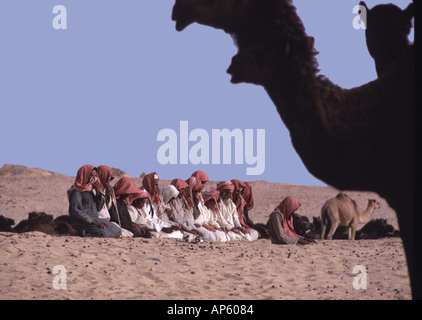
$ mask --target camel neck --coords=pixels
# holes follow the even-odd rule
[[[375,209],[375,204],[373,203],[369,203],[365,211],[358,214],[358,223],[367,223],[370,219]]]

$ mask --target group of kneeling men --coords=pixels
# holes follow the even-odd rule
[[[253,198],[250,184],[236,179],[219,183],[216,188],[204,190],[205,185],[209,180],[207,174],[199,170],[194,172],[188,180],[174,179],[169,185],[159,188],[159,178],[155,172],[145,175],[142,181],[142,186],[138,188],[133,180],[127,177],[122,177],[112,186],[115,170],[103,164],[97,167],[87,164],[79,169],[74,183],[67,192],[69,203],[69,215],[72,226],[84,237],[116,237],[174,238],[194,242],[200,241],[219,242],[238,240],[253,241],[260,237],[258,231],[250,227],[248,212],[253,206]],[[301,204],[294,198],[288,196],[274,211],[280,215],[271,216],[267,225],[271,235],[272,242],[289,243],[304,242],[294,232],[291,215]]]
[[[249,227],[244,221],[243,213],[246,202],[242,195],[250,185],[239,180],[227,181],[218,184],[216,189],[209,189],[204,192],[205,183],[209,181],[207,174],[198,170],[188,180],[175,179],[169,184],[160,189],[158,184],[159,178],[155,172],[145,175],[142,181],[142,185],[139,189],[132,179],[125,177],[121,178],[111,187],[111,182],[114,178],[114,169],[104,165],[96,167],[89,165],[85,165],[78,170],[75,182],[68,191],[69,205],[69,214],[72,225],[82,236],[105,237],[163,237],[184,239],[190,241],[198,241],[202,240],[213,242],[240,240],[254,241],[258,239],[259,235],[257,231]]]

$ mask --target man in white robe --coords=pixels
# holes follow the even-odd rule
[[[157,238],[170,238],[183,239],[183,233],[173,224],[164,221],[160,219],[157,215],[151,202],[149,193],[142,187],[140,189],[140,193],[135,200],[132,201],[132,205],[128,207],[129,213],[133,222],[141,226],[146,227],[150,230],[151,236]]]
[[[218,190],[214,189],[207,189],[203,194],[203,198],[205,202],[205,207],[208,211],[208,214],[204,216],[206,217],[208,226],[210,226],[216,234],[220,242],[230,241],[231,237],[229,236],[228,231],[223,229],[218,222],[219,218],[221,215],[220,205],[218,203],[219,196],[220,194]]]
[[[204,229],[203,227],[199,227],[195,226],[195,220],[193,214],[193,207],[190,207],[186,198],[187,193],[189,192],[189,185],[184,180],[180,179],[174,179],[171,181],[171,185],[175,186],[175,187],[179,193],[173,203],[174,204],[176,213],[174,217],[180,225],[186,228],[189,232],[193,233],[201,239],[204,240],[204,236],[202,232],[201,233],[201,228]]]
[[[251,237],[247,231],[243,229],[241,223],[240,223],[236,206],[232,200],[232,196],[234,188],[232,181],[226,181],[218,184],[217,189],[220,193],[220,203],[221,215],[218,221],[219,225],[225,229],[230,231],[227,233],[231,236],[232,240],[239,240],[252,241]]]

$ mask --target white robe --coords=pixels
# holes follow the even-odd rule
[[[217,217],[219,224],[228,230],[239,227],[242,228],[239,218],[236,206],[230,198],[225,200],[221,200],[220,203],[221,216]],[[242,232],[236,233],[230,230],[229,233],[235,240],[254,241],[258,238],[258,233],[255,229],[251,229],[251,233],[246,232]]]
[[[208,214],[204,215],[204,219],[207,219],[206,223],[211,226],[215,227],[220,228],[222,229],[220,225],[218,223],[218,216],[220,212],[217,213],[208,208],[204,205],[204,211],[208,211]],[[223,242],[229,241],[232,239],[231,238],[227,232],[216,230],[215,232],[218,238],[218,241]]]
[[[180,217],[182,217],[182,223],[187,229],[191,230],[195,230],[199,231],[202,235],[202,240],[209,241],[211,241],[216,238],[204,227],[200,225],[199,226],[195,225],[194,210],[193,208],[188,209],[184,203],[183,199],[179,198],[175,200],[183,209],[183,214],[180,214]]]
[[[138,209],[132,206],[128,207],[131,218],[133,222],[154,231],[151,232],[153,237],[183,239],[183,233],[179,231],[174,231],[170,233],[167,233],[161,230],[164,228],[168,228],[173,225],[164,221],[157,217],[155,210],[152,214],[150,205],[148,203],[140,209]]]
[[[194,223],[195,225],[199,225],[201,226],[199,230],[204,236],[205,241],[216,242],[224,241],[225,237],[224,233],[219,231],[218,232],[214,232],[209,230],[202,226],[204,224],[208,224],[210,220],[212,220],[210,211],[208,209],[201,201],[199,201],[198,206],[193,209],[196,211]]]

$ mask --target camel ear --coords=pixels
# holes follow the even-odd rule
[[[414,3],[410,3],[403,12],[406,20],[409,21],[414,17]]]
[[[367,11],[369,11],[369,9],[364,1],[360,1],[359,5],[362,6],[364,6]]]

